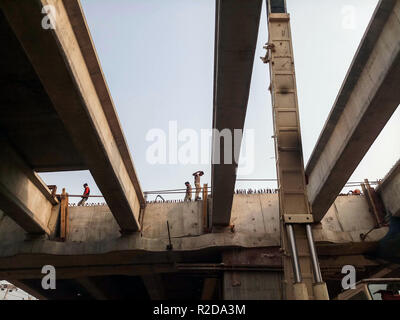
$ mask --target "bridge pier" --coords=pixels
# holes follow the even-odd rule
[[[282,300],[284,296],[282,261],[281,254],[278,247],[273,248],[237,249],[224,252],[223,257],[224,266],[228,269],[232,268],[232,271],[224,271],[222,285],[222,294],[224,300]]]

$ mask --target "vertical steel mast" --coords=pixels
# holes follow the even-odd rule
[[[313,219],[307,195],[300,127],[294,60],[290,24],[290,16],[287,12],[285,0],[267,0],[268,26],[269,40],[265,48],[268,52],[263,59],[264,63],[269,63],[271,82],[270,88],[272,99],[277,176],[278,180],[281,227],[281,244],[284,254],[284,269],[286,288],[286,298],[300,300],[316,299],[325,300],[329,299],[326,285],[322,280],[320,268],[312,234],[311,226]]]

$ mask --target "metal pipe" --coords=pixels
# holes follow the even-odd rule
[[[315,282],[318,283],[322,283],[322,276],[318,260],[318,258],[317,254],[313,237],[311,225],[307,223],[306,228],[306,230],[308,242],[312,260],[312,264],[313,268]]]
[[[104,198],[104,196],[100,195],[89,195],[84,197],[93,198]],[[68,197],[83,197],[82,193],[81,195],[68,195]],[[60,196],[61,198],[61,194],[57,194],[54,196]]]
[[[294,273],[295,283],[301,283],[302,281],[301,271],[300,268],[298,254],[297,249],[294,232],[293,225],[289,224],[287,226],[287,231],[291,249],[292,259],[293,271]]]

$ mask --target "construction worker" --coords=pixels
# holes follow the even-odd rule
[[[198,171],[194,173],[193,172],[195,186],[196,190],[195,199],[195,201],[201,200],[200,195],[201,188],[200,181],[200,177],[204,175],[204,172],[202,171]]]
[[[88,198],[90,194],[90,189],[87,183],[86,182],[83,186],[84,188],[84,192],[82,196],[82,199],[79,201],[78,206],[84,206],[84,205],[88,199]]]
[[[186,194],[184,200],[185,201],[189,201],[189,203],[192,199],[192,188],[189,182],[185,182],[186,188]]]

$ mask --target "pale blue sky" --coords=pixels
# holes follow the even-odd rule
[[[192,181],[191,173],[199,169],[206,172],[202,182],[211,182],[210,165],[151,165],[146,160],[146,149],[152,144],[145,139],[149,129],[158,128],[168,131],[168,121],[177,121],[179,130],[189,128],[196,130],[211,128],[212,118],[215,0],[81,0],[88,23],[134,162],[143,190],[154,190],[183,188],[186,180]],[[291,17],[305,164],[307,162],[329,113],[378,0],[338,0],[332,1],[302,0],[287,0]],[[268,91],[269,81],[268,67],[258,58],[266,53],[262,48],[267,41],[266,11],[263,7],[245,128],[255,130],[255,144],[254,173],[243,178],[275,178],[271,99]],[[382,178],[400,156],[400,145],[395,138],[400,136],[400,113],[398,109],[354,174],[351,181]],[[92,185],[92,194],[100,194],[89,172],[71,172],[41,175],[48,184],[57,184],[59,188],[65,187],[70,194],[81,194],[83,181]],[[273,187],[274,184],[237,182],[237,188],[260,188]],[[354,28],[349,28],[347,17],[354,7]]]

